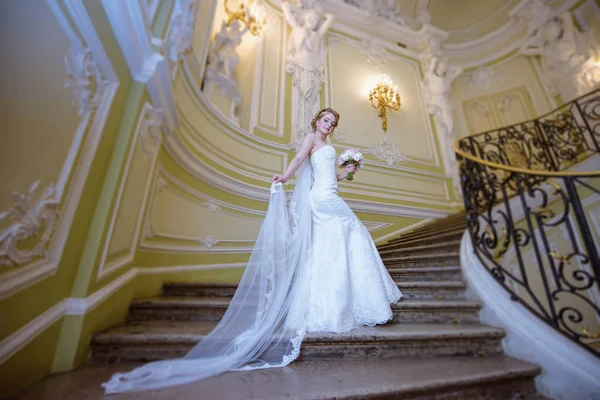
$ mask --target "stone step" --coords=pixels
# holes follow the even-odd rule
[[[453,241],[446,241],[439,243],[430,244],[426,245],[420,245],[410,246],[398,249],[384,250],[379,251],[381,257],[401,255],[416,254],[433,254],[451,252],[456,252],[459,250],[461,241],[459,240],[455,240]]]
[[[452,232],[463,232],[467,227],[466,223],[459,224],[445,227],[433,228],[429,230],[417,231],[411,232],[392,239],[386,243],[396,243],[408,240],[411,240],[419,238],[436,237],[441,234],[444,234]]]
[[[402,300],[392,305],[393,319],[394,322],[408,323],[430,323],[446,324],[451,323],[455,324],[468,323],[479,323],[479,312],[482,306],[480,302],[475,301],[457,300]]]
[[[162,287],[162,292],[163,296],[172,297],[178,296],[193,297],[197,297],[201,296],[206,297],[232,297],[237,289],[238,285],[237,283],[205,283],[185,282],[181,283],[177,282],[165,282]]]
[[[387,268],[393,268],[397,266],[428,266],[433,267],[437,266],[458,265],[460,264],[460,256],[458,252],[447,252],[443,253],[410,255],[392,256],[387,256],[381,259]]]
[[[424,238],[418,238],[408,239],[400,241],[393,243],[388,243],[377,246],[378,250],[387,250],[403,248],[418,245],[423,245],[439,243],[442,241],[459,240],[463,237],[464,231],[457,231]]]
[[[134,300],[130,308],[129,321],[145,321],[156,320],[179,321],[211,321],[215,322],[221,319],[229,305],[230,299],[222,297],[162,297],[139,300]],[[391,306],[393,314],[393,321],[398,322],[425,323],[473,323],[478,322],[478,313],[481,307],[479,302],[459,300],[403,300]]]
[[[432,229],[428,231],[410,232],[412,233],[405,234],[387,241],[388,244],[404,242],[404,241],[436,237],[442,234],[450,233],[463,232],[468,227],[465,225],[461,226],[449,227],[442,229]]]
[[[438,282],[445,281],[463,281],[462,272],[460,267],[448,266],[443,266],[441,267],[400,267],[388,268],[388,272],[395,281],[402,282],[434,281]]]
[[[466,287],[463,282],[452,281],[442,282],[428,281],[420,282],[397,282],[398,287],[407,299],[462,299],[464,296],[464,291]],[[182,296],[185,297],[232,297],[237,289],[238,283],[164,283],[162,290],[163,296],[172,297]]]
[[[502,353],[501,341],[505,333],[499,329],[482,325],[399,324],[391,323],[374,327],[361,327],[345,334],[325,333],[308,333],[302,344],[300,360],[349,359],[353,360],[366,359],[380,359],[410,357],[441,357],[463,355],[471,355],[488,356]],[[148,361],[180,357],[206,336],[215,326],[217,322],[179,321],[147,321],[132,323],[92,336],[92,361],[98,363],[115,363],[139,361]]]
[[[113,394],[109,396],[110,400],[131,400],[135,399],[154,400],[197,400],[201,399],[256,400],[294,399],[298,400],[333,399],[346,400],[367,399],[456,400],[460,399],[487,400],[538,400],[546,398],[535,394],[534,378],[542,372],[537,366],[501,355],[485,357],[462,356],[458,357],[350,360],[296,361],[287,367],[227,373],[188,384],[136,393]],[[130,371],[141,363],[128,363],[112,365],[86,365],[71,372],[51,375],[29,386],[14,400],[99,399],[104,398],[101,383],[106,382],[114,373]]]
[[[445,300],[455,300],[464,299],[466,284],[460,281],[417,281],[415,282],[406,282],[398,283],[398,286],[402,292],[405,300],[424,300],[428,299]]]

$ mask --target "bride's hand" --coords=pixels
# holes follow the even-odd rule
[[[356,173],[357,169],[356,171],[356,166],[352,164],[346,166],[346,172],[349,172]]]
[[[273,183],[286,183],[288,179],[287,179],[282,175],[274,175],[272,179]]]

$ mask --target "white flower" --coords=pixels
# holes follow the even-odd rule
[[[363,159],[363,156],[361,152],[358,152],[357,154],[359,157],[359,159]]]
[[[350,157],[348,153],[344,153],[344,155],[343,153],[341,157],[344,161],[348,161],[350,158]]]
[[[358,153],[356,154],[355,154],[353,158],[355,162],[356,160],[357,162],[360,161],[361,157],[361,155],[362,154]]]

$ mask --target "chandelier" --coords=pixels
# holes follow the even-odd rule
[[[261,0],[240,0],[233,3],[237,3],[237,9],[233,10],[228,5],[229,1],[225,0],[224,7],[228,18],[226,23],[228,27],[234,20],[238,20],[243,25],[245,25],[250,33],[255,36],[259,36],[262,32],[262,28],[266,23],[266,19],[264,16],[264,7]]]
[[[398,110],[401,105],[400,98],[396,87],[392,88],[392,82],[388,75],[381,74],[375,87],[370,90],[369,95],[369,100],[372,106],[380,109],[378,116],[382,119],[382,129],[387,136],[387,110]]]

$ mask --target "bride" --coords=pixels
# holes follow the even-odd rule
[[[319,111],[312,121],[313,133],[306,135],[301,147],[283,175],[274,175],[269,207],[244,274],[225,314],[213,331],[182,358],[152,362],[127,373],[116,373],[104,386],[106,393],[113,393],[154,389],[187,383],[229,371],[282,367],[298,358],[302,341],[308,332],[328,332],[343,333],[364,325],[372,326],[386,322],[392,318],[390,304],[398,301],[402,295],[385,268],[368,231],[338,194],[338,181],[344,179],[355,166],[348,166],[345,172],[336,175],[336,151],[326,140],[340,121],[336,110],[326,108]],[[297,177],[288,210],[282,184],[287,182],[295,172]]]

